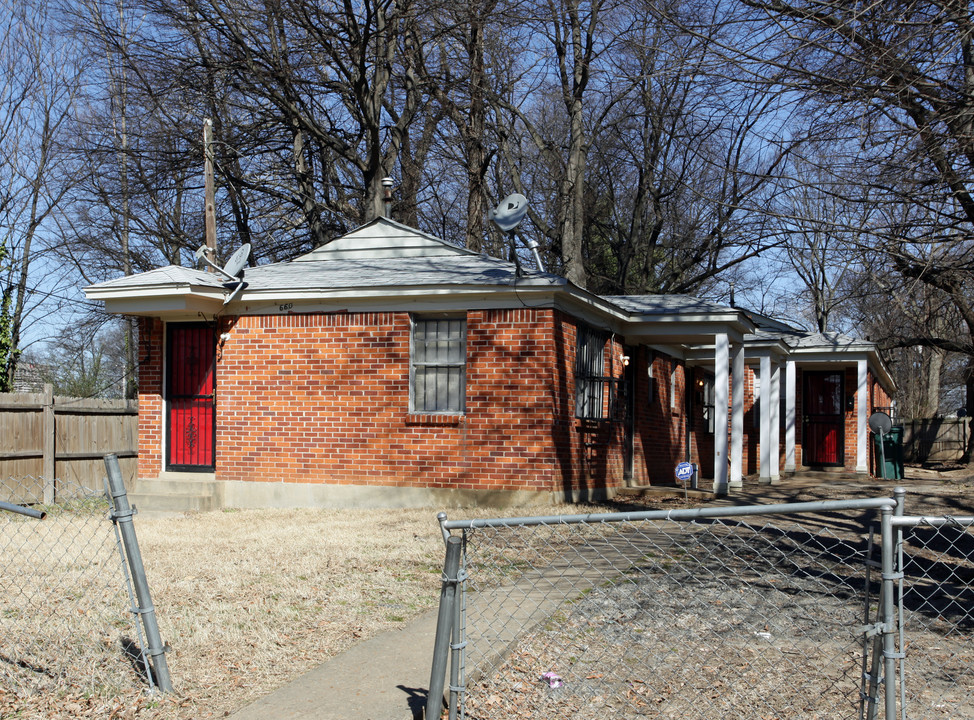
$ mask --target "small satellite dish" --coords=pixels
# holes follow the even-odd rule
[[[241,272],[245,266],[249,257],[251,249],[251,244],[246,243],[235,251],[223,268],[219,267],[207,257],[207,248],[205,244],[198,248],[195,254],[197,260],[201,259],[208,265],[225,276],[232,281],[236,281],[241,277]]]
[[[873,432],[882,436],[889,433],[892,427],[892,422],[890,416],[884,412],[878,411],[871,414],[868,420],[868,425]]]
[[[490,210],[490,217],[498,226],[502,230],[506,232],[512,231],[523,220],[528,208],[528,202],[525,196],[515,193],[504,198],[495,209]]]
[[[229,276],[236,278],[240,277],[240,273],[246,265],[251,251],[251,245],[246,243],[234,252],[223,268],[223,272]]]

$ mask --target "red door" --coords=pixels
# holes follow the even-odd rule
[[[844,433],[843,390],[844,374],[840,372],[804,372],[804,421],[803,464],[810,466],[842,466],[844,459]]]
[[[168,453],[167,470],[213,470],[215,466],[215,397],[216,339],[213,327],[199,324],[170,324],[168,328],[167,347]]]

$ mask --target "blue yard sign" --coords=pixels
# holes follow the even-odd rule
[[[681,462],[676,467],[675,473],[677,480],[686,481],[692,478],[694,470],[693,464],[686,462]]]

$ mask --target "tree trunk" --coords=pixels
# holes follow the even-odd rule
[[[939,412],[939,404],[941,384],[941,374],[946,355],[945,351],[935,348],[930,348],[928,354],[928,361],[923,364],[922,373],[924,381],[920,416],[924,418],[935,418]]]
[[[965,376],[966,402],[966,414],[969,419],[969,427],[968,440],[964,455],[962,457],[962,462],[966,463],[970,463],[974,457],[974,355],[968,358]]]

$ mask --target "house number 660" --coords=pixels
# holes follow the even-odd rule
[[[279,305],[279,310],[280,312],[284,312],[289,310],[293,308],[293,303],[287,303]]]

